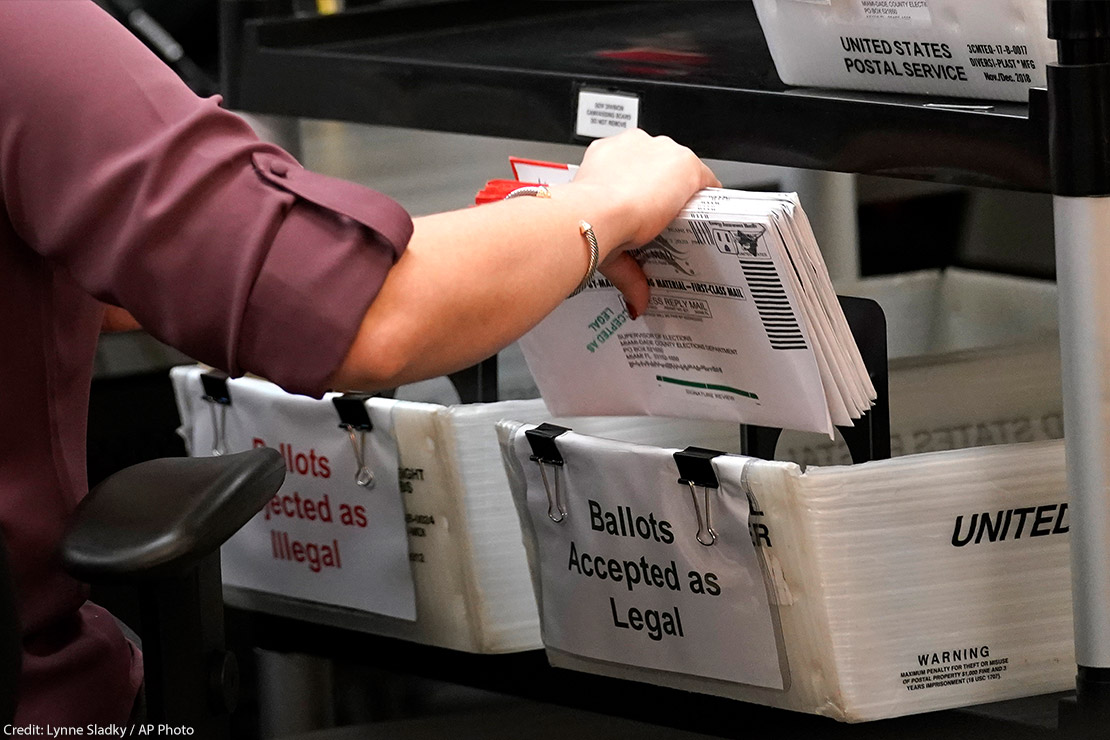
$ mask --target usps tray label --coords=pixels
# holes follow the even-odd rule
[[[900,25],[923,26],[931,25],[932,21],[928,0],[859,0],[858,4],[864,21],[874,25]]]

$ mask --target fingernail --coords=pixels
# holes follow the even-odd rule
[[[620,298],[621,302],[629,316],[630,320],[636,320],[641,315],[623,295]]]

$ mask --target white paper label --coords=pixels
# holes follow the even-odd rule
[[[515,179],[521,182],[548,185],[564,184],[572,181],[577,170],[578,165],[556,165],[551,163],[523,160],[511,157],[510,161]]]
[[[638,127],[639,107],[639,98],[635,96],[611,93],[604,93],[583,90],[579,92],[576,126],[576,134],[583,137],[601,138],[618,134],[624,131]]]
[[[374,430],[365,433],[364,461],[374,477],[371,487],[356,483],[359,467],[348,434],[338,426],[338,415],[331,401],[286,394],[272,384],[251,379],[229,380],[231,403],[224,418],[228,454],[266,445],[279,451],[286,461],[286,481],[276,496],[222,548],[222,568],[224,584],[406,619],[415,620],[415,596],[398,475],[398,454],[387,409],[369,409]],[[193,451],[204,456],[212,449],[213,425],[208,404],[201,402],[195,408]],[[363,433],[355,432],[361,448]],[[217,421],[224,415],[217,408]]]
[[[679,484],[672,450],[609,441],[568,432],[556,438],[566,466],[545,470],[551,487],[557,475],[568,514],[560,524],[549,518],[549,500],[538,464],[529,460],[531,449],[522,428],[513,443],[527,478],[527,507],[537,543],[542,598],[541,617],[545,645],[571,653],[605,661],[777,689],[784,687],[766,586],[748,527],[749,503],[735,484],[710,490],[711,517],[718,538],[713,546],[699,545],[697,519],[689,488]],[[745,458],[729,458],[738,480]],[[705,489],[697,488],[699,506]]]
[[[919,26],[927,26],[931,24],[931,15],[927,0],[859,0],[860,7],[865,21],[877,24],[900,24]]]

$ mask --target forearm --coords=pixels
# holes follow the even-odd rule
[[[665,137],[651,137],[638,129],[590,144],[572,183],[551,188],[551,198],[522,198],[419,219],[406,251],[392,269],[365,315],[352,346],[333,378],[333,388],[384,388],[460,369],[487,357],[521,336],[566,298],[583,277],[589,262],[587,245],[579,229],[580,220],[591,224],[598,240],[602,272],[624,296],[632,312],[646,309],[649,290],[641,268],[623,250],[641,246],[659,234],[697,190],[721,184],[692,152]]]
[[[377,389],[450,372],[482,360],[521,336],[566,298],[585,274],[589,260],[588,246],[578,227],[582,219],[593,225],[603,259],[623,243],[634,227],[624,213],[589,185],[573,184],[554,188],[552,199],[523,198],[416,219],[413,237],[366,314],[350,352],[334,378],[334,387]]]

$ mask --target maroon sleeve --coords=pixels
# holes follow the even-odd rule
[[[304,170],[287,152],[259,140],[242,119],[220,108],[218,99],[199,99],[122,26],[88,0],[4,0],[0,5],[0,195],[19,237],[44,258],[62,267],[97,299],[126,308],[155,336],[195,358],[237,374],[251,370],[292,391],[319,395],[349,348],[364,313],[411,235],[412,221],[400,206],[378,192]]]

